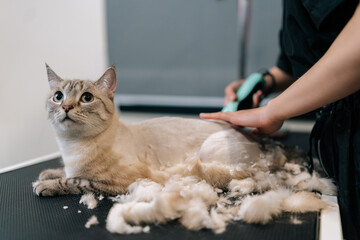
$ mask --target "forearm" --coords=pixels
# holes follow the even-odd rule
[[[360,88],[360,7],[358,6],[352,18],[337,38],[324,56],[307,72],[278,97],[271,101],[268,105],[269,110],[276,119],[287,119],[316,109],[322,106],[338,100],[347,96],[359,90]]]

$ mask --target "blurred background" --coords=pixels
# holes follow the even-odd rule
[[[195,108],[205,110],[218,109],[222,106],[224,87],[238,78],[239,64],[239,36],[237,26],[237,0],[66,0],[0,0],[0,101],[1,105],[0,132],[0,168],[58,151],[54,135],[47,121],[45,109],[45,101],[49,90],[45,68],[45,61],[63,78],[98,79],[107,67],[114,64],[118,72],[118,85],[116,97],[116,103],[122,106],[122,116],[128,121],[133,121],[133,111],[139,110],[156,111],[162,108],[175,109],[177,114],[185,114]],[[269,68],[275,64],[278,52],[278,35],[281,19],[281,0],[254,0],[251,4],[251,27],[248,32],[249,36],[245,73],[248,74],[261,68]]]

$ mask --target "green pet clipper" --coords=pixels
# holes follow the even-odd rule
[[[252,99],[254,94],[259,90],[263,89],[265,85],[265,80],[264,82],[263,74],[259,73],[254,73],[249,76],[248,76],[244,82],[237,91],[236,96],[237,96],[237,100],[233,102],[229,102],[222,110],[222,112],[235,112],[239,110],[251,108],[253,103]]]

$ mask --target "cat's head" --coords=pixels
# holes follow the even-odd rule
[[[115,111],[113,99],[117,81],[115,67],[108,68],[98,81],[81,80],[76,79],[72,80],[64,80],[57,75],[47,64],[46,66],[50,90],[50,94],[47,100],[47,109],[48,117],[58,136],[73,138],[82,138],[95,136],[108,128],[111,123]]]

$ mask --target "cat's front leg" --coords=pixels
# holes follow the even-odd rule
[[[39,180],[42,181],[50,179],[55,179],[65,177],[65,173],[63,168],[59,168],[57,169],[47,169],[41,172],[39,176]]]
[[[81,179],[69,178],[58,178],[54,179],[50,179],[42,180],[44,181],[39,180],[33,183],[33,191],[39,196],[54,196],[59,195],[76,194],[80,194],[81,192],[85,192],[85,189],[80,189],[82,188],[77,186],[81,183]]]
[[[113,195],[122,194],[126,192],[128,184],[115,184],[117,185],[107,183],[103,181],[95,181],[86,179],[78,178],[68,178],[62,177],[64,178],[50,179],[42,181],[37,181],[33,183],[33,189],[35,193],[39,196],[51,196],[73,194],[77,194],[89,192]]]

